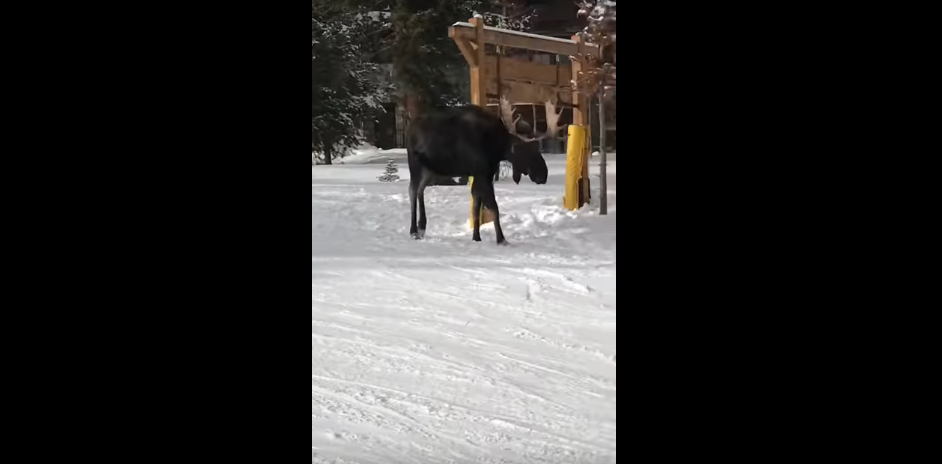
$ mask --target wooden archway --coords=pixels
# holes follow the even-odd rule
[[[501,57],[499,82],[497,73],[498,57],[486,55],[484,44],[491,44],[567,56],[598,51],[597,45],[583,43],[580,37],[574,36],[569,40],[485,26],[482,18],[476,17],[466,22],[457,22],[449,28],[448,34],[456,43],[470,67],[471,103],[480,106],[487,106],[489,99],[496,99],[503,94],[512,104],[529,104],[542,105],[547,99],[573,109],[573,124],[587,125],[588,98],[570,84],[580,70],[580,63],[552,65],[521,60],[510,57]]]
[[[505,97],[514,105],[542,105],[548,99],[559,106],[570,107],[572,111],[572,124],[590,128],[588,117],[589,97],[571,85],[582,68],[578,61],[554,65],[521,60],[510,57],[488,56],[485,52],[485,44],[571,56],[583,54],[598,54],[598,45],[583,42],[581,37],[575,35],[569,40],[486,26],[481,17],[475,17],[466,22],[459,22],[449,27],[448,34],[456,43],[469,66],[471,100],[472,104],[484,107],[492,106],[488,100],[496,100],[501,96]],[[588,160],[586,156],[580,162],[582,166],[581,198],[578,205],[588,200],[590,195],[588,168]]]

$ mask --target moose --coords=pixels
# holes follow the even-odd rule
[[[473,241],[480,241],[480,218],[483,207],[493,212],[497,244],[507,244],[500,225],[498,206],[495,197],[493,182],[501,161],[506,160],[512,164],[514,181],[519,184],[522,175],[527,175],[535,184],[546,184],[548,169],[536,142],[545,138],[555,137],[559,129],[557,123],[560,115],[550,101],[546,102],[546,132],[535,138],[528,124],[515,117],[511,104],[504,98],[500,98],[500,117],[476,105],[455,107],[420,115],[408,127],[406,144],[410,179],[409,189],[411,212],[410,236],[416,240],[424,238],[427,222],[424,200],[424,189],[438,178],[472,176]],[[418,203],[418,223],[416,216]]]

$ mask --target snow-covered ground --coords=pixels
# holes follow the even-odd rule
[[[598,158],[592,158],[593,205],[572,213],[562,207],[564,155],[547,155],[549,183],[537,186],[524,177],[518,186],[509,179],[495,184],[507,246],[496,246],[493,225],[482,226],[482,242],[472,242],[468,220],[470,196],[468,186],[436,186],[426,189],[428,228],[424,241],[409,238],[408,172],[403,149],[382,153],[362,153],[342,164],[312,167],[312,463],[396,464],[495,463],[598,464],[616,462],[616,308],[615,276],[616,162],[608,162],[609,216],[597,215]],[[389,156],[397,160],[401,182],[384,183],[377,181]]]

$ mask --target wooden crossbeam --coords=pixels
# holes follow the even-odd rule
[[[568,56],[576,54],[579,50],[576,43],[572,40],[550,37],[491,27],[485,25],[482,32],[484,43],[545,52]],[[449,28],[449,37],[457,41],[461,39],[471,41],[477,41],[477,34],[472,23],[458,22]],[[584,51],[597,53],[598,49],[597,45],[588,43],[583,45]]]

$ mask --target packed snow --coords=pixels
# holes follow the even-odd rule
[[[617,204],[614,153],[607,156],[609,215],[597,214],[599,157],[591,159],[593,203],[573,213],[562,207],[565,155],[546,155],[550,176],[547,184],[537,186],[524,176],[519,185],[508,179],[494,184],[508,246],[497,246],[492,223],[482,227],[482,242],[472,242],[469,221],[470,194],[467,186],[435,186],[425,189],[428,225],[424,241],[409,238],[409,174],[404,150],[364,150],[332,166],[312,166],[312,463],[396,464],[484,464],[600,464],[616,462],[616,359],[615,224]],[[400,182],[378,182],[390,157],[397,163]]]

